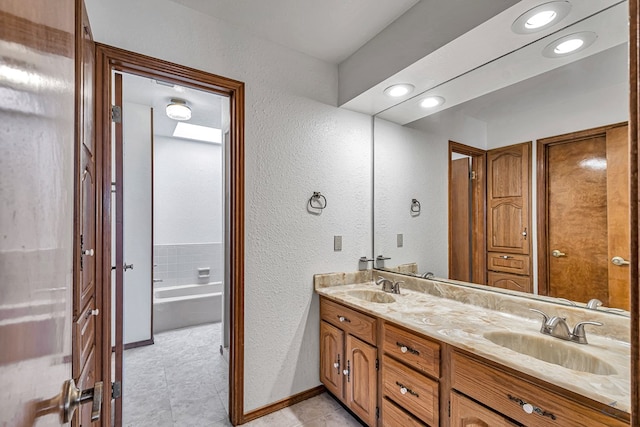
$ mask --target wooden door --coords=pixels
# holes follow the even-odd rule
[[[94,117],[95,108],[94,99],[94,79],[95,57],[93,40],[87,14],[82,0],[77,0],[77,15],[76,40],[77,46],[76,85],[77,123],[76,127],[77,145],[76,151],[80,161],[76,176],[78,191],[76,209],[76,262],[74,286],[73,333],[73,376],[79,388],[83,389],[92,388],[100,374],[101,359],[100,326],[103,313],[98,309],[100,301],[98,293],[96,261],[102,252],[98,244],[96,231],[97,207],[96,191],[97,187]],[[73,424],[77,426],[91,426],[91,405],[82,405],[77,412]]]
[[[606,134],[598,135],[547,146],[547,231],[548,235],[547,252],[549,295],[584,302],[596,297],[608,305],[608,249],[607,226],[607,175]]]
[[[345,397],[348,407],[369,426],[374,426],[376,423],[377,381],[377,371],[376,367],[377,349],[370,345],[348,334],[346,340],[345,351],[347,358],[347,373]]]
[[[523,254],[530,254],[530,159],[531,143],[524,143],[487,151],[487,203],[488,207],[487,224],[488,239],[487,244],[487,250],[491,252],[503,252]]]
[[[629,170],[629,131],[628,126],[624,125],[607,130],[606,134],[607,168],[607,229],[608,251],[608,294],[609,298],[608,305],[629,310],[630,304],[630,269],[628,264],[611,262],[616,256],[625,261],[630,261],[630,228],[629,183],[630,179]]]
[[[465,397],[452,391],[450,405],[451,403],[451,427],[515,427],[516,425],[504,417]]]
[[[449,263],[449,278],[468,282],[472,281],[472,273],[471,266],[472,262],[471,243],[471,211],[470,160],[467,156],[456,160],[451,160],[451,176],[449,193],[450,195],[450,210],[451,214],[449,223],[451,239],[449,243],[450,254]]]
[[[341,400],[344,400],[343,370],[347,368],[343,352],[344,346],[344,332],[324,321],[320,321],[320,380],[326,387],[328,391]]]
[[[38,425],[60,425],[55,407],[46,412],[42,402],[60,393],[63,382],[71,378],[72,340],[72,280],[74,219],[74,75],[74,2],[70,0],[49,1],[41,0],[3,0],[0,4],[0,122],[3,130],[0,134],[0,221],[2,228],[0,243],[0,374],[3,386],[0,390],[0,426],[32,426],[37,415],[43,416]]]

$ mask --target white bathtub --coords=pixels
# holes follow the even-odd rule
[[[202,324],[220,322],[222,318],[222,300],[223,287],[221,282],[213,282],[211,283],[162,287],[154,289],[153,316],[153,329],[154,333]]]

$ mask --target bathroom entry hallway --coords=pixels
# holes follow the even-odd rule
[[[223,312],[229,313],[225,276],[225,205],[225,138],[229,136],[230,114],[229,98],[223,96],[125,72],[112,72],[114,116],[112,147],[112,262],[115,272],[112,276],[112,344],[115,350],[113,381],[121,384],[122,395],[116,405],[116,425],[210,425],[217,421],[228,422],[228,373],[229,321],[223,319]]]

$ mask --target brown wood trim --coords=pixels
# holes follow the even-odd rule
[[[564,134],[537,140],[536,166],[537,170],[536,181],[537,203],[537,238],[538,260],[538,295],[549,295],[548,264],[548,223],[547,219],[548,209],[547,180],[547,151],[549,147],[558,144],[577,141],[598,136],[605,136],[607,131],[616,127],[627,125],[627,121],[614,124]],[[633,196],[633,189],[630,190]]]
[[[102,270],[105,283],[110,283],[110,228],[111,214],[110,210],[111,156],[110,90],[111,70],[116,70],[158,79],[207,91],[230,97],[231,121],[229,147],[231,160],[230,181],[230,244],[229,258],[231,285],[230,347],[229,370],[229,414],[232,424],[237,425],[245,423],[244,406],[244,216],[244,97],[244,83],[191,68],[117,48],[97,43],[96,47],[97,65],[98,114],[97,121],[99,138],[104,141],[103,154],[103,197],[102,222],[105,235],[104,260],[105,266]],[[103,328],[110,328],[110,308],[104,311]],[[103,286],[103,297],[110,299],[110,286]],[[107,365],[104,378],[110,378],[111,372],[109,363]],[[110,336],[104,338],[110,340]]]
[[[245,415],[244,422],[248,422],[285,408],[296,404],[308,399],[324,393],[326,389],[324,385],[320,385],[310,389],[299,393],[273,403],[251,411]]]
[[[637,0],[629,0],[630,30],[630,77],[630,120],[629,124],[630,134],[630,163],[629,167],[630,175],[630,226],[632,231],[630,237],[631,255],[630,272],[631,276],[630,285],[630,303],[631,323],[630,327],[631,355],[631,397],[631,426],[640,426],[640,299],[639,266],[640,257],[639,250],[639,201],[638,192],[640,187],[638,170],[639,158],[638,141],[639,137],[640,106],[639,88],[640,82],[639,72],[640,64],[640,11]]]
[[[100,350],[102,357],[101,375],[106,384],[110,384],[111,378],[111,314],[112,310],[111,299],[111,143],[102,143],[110,137],[111,124],[110,119],[110,103],[109,86],[102,84],[106,79],[110,79],[110,73],[104,56],[99,54],[96,48],[95,77],[95,137],[96,169],[96,248],[100,248],[100,255],[96,256],[96,307],[100,309],[103,314],[101,323],[96,326],[100,333]],[[103,414],[112,414],[112,399],[106,397],[103,401]],[[100,427],[111,427],[111,415],[101,417]],[[110,396],[110,387],[105,387],[105,396]]]
[[[123,238],[124,234],[123,187],[124,166],[123,161],[123,123],[115,123],[114,130],[115,156],[115,241],[116,245],[115,250],[115,381],[122,383],[123,368],[124,314],[124,294],[123,290],[124,278],[124,257]],[[114,87],[115,105],[122,109],[123,104],[122,74],[115,74]],[[122,423],[123,399],[115,399],[115,427],[120,427]],[[111,138],[104,144],[111,146]]]
[[[472,157],[472,169],[476,174],[476,185],[473,186],[472,226],[475,231],[473,235],[472,248],[473,267],[472,270],[472,281],[475,283],[486,284],[486,182],[486,152],[485,150],[452,141],[449,141],[448,168],[448,188],[452,187],[452,176],[451,157],[454,152]],[[448,232],[448,241],[452,242],[452,228],[449,223]],[[450,219],[452,216],[452,205],[449,199],[448,208],[448,213]],[[449,247],[449,271],[451,271],[451,261],[452,257]]]

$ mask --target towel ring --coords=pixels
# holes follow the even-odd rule
[[[410,210],[413,213],[420,213],[421,211],[421,205],[420,203],[416,198],[412,199]]]
[[[326,197],[319,192],[313,192],[313,194],[310,198],[308,202],[308,206],[313,209],[317,209],[322,210],[326,208],[327,204],[327,202]]]

